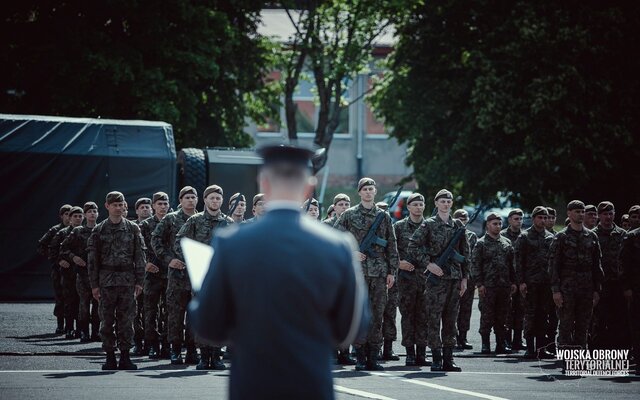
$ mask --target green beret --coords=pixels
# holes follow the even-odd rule
[[[516,208],[512,210],[508,213],[508,218],[509,218],[514,215],[516,215],[523,216],[524,214],[522,210],[518,208]]]
[[[614,206],[612,202],[608,201],[603,201],[598,204],[597,209],[598,214],[605,212],[614,211]]]
[[[385,201],[381,201],[376,203],[376,206],[381,209],[387,211],[389,207],[388,203],[384,202]]]
[[[372,179],[367,177],[363,177],[365,178],[360,179],[358,183],[358,193],[363,187],[368,186],[376,186],[376,182]]]
[[[137,210],[139,206],[144,205],[151,205],[151,199],[144,197],[143,198],[139,198],[135,203],[135,209]]]
[[[168,195],[164,192],[157,192],[153,194],[152,201],[154,204],[158,201],[169,201],[169,199]]]
[[[262,193],[257,193],[253,198],[253,206],[255,206],[257,202],[265,200],[264,199],[265,195]]]
[[[407,199],[407,205],[411,204],[414,201],[420,201],[424,202],[425,200],[423,195],[419,193],[411,193]]]
[[[453,214],[453,218],[459,218],[463,216],[466,218],[468,218],[468,213],[466,210],[462,209],[456,209]]]
[[[586,205],[585,208],[585,213],[597,213],[597,209],[595,205]]]
[[[436,201],[440,199],[440,198],[453,199],[453,195],[452,194],[449,190],[445,189],[440,189],[442,190],[438,191],[434,199],[434,201]]]
[[[501,220],[500,214],[499,216],[496,212],[491,212],[485,217],[485,221],[488,222],[492,221],[493,220]]]
[[[109,192],[106,196],[106,202],[107,204],[111,204],[117,202],[125,202],[125,200],[124,196],[121,192],[115,191],[111,191],[113,192]]]
[[[70,209],[69,213],[69,217],[70,216],[77,213],[83,214],[83,208],[82,208],[78,206],[74,206]]]
[[[567,205],[567,211],[570,211],[578,209],[585,209],[585,205],[582,201],[578,200],[571,200]]]
[[[68,204],[62,205],[59,211],[59,215],[63,215],[65,213],[69,212],[71,210],[72,206]]]
[[[85,212],[85,213],[89,210],[94,209],[98,210],[98,207],[96,203],[94,202],[88,201],[90,202],[86,202],[83,207],[83,212]]]
[[[350,203],[351,201],[349,196],[343,193],[340,193],[336,195],[333,200],[333,205],[334,205],[341,201],[346,201]]]
[[[548,207],[547,208],[548,214],[551,216],[556,216],[557,214],[556,215],[556,210],[554,208]]]
[[[197,197],[197,193],[196,189],[190,186],[186,186],[182,188],[179,193],[179,199],[182,199],[183,196],[187,194],[192,194]]]
[[[229,200],[229,206],[232,207],[232,204],[233,206],[235,200],[239,198],[238,202],[239,201],[242,201],[246,202],[246,200],[245,196],[238,192],[231,196],[231,197]]]
[[[319,203],[317,199],[313,198],[311,200],[311,205],[318,207],[319,207]],[[309,199],[305,200],[302,206],[303,209],[307,209],[306,208],[309,202]]]
[[[629,209],[628,214],[631,215],[635,214],[640,213],[640,205],[634,205]]]
[[[534,218],[539,215],[549,215],[549,213],[546,207],[542,206],[536,206],[533,210],[531,215],[533,219]]]
[[[205,189],[203,194],[203,198],[207,198],[208,195],[212,193],[217,193],[221,195],[222,197],[223,193],[223,189],[220,186],[216,185],[210,185]]]

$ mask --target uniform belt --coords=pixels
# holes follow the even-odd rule
[[[129,265],[118,265],[114,266],[110,265],[101,265],[100,269],[102,270],[116,272],[133,272],[133,266]]]

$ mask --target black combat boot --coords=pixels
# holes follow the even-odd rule
[[[374,348],[369,350],[366,365],[366,370],[371,371],[381,371],[385,369],[377,362],[378,358],[379,350],[376,348]]]
[[[445,371],[452,372],[461,372],[461,368],[457,366],[454,362],[453,357],[453,348],[451,347],[444,347],[443,350],[443,368],[441,368]]]
[[[337,364],[341,365],[356,365],[356,360],[351,357],[348,347],[346,349],[342,349],[338,350]]]
[[[443,360],[442,349],[440,348],[433,348],[431,349],[432,353],[433,361],[431,365],[431,370],[432,372],[436,372],[443,371]]]
[[[181,353],[181,345],[177,343],[175,343],[171,345],[171,352],[170,356],[171,364],[174,365],[179,365],[183,364],[183,359]]]
[[[390,361],[396,361],[400,360],[399,356],[396,355],[393,351],[393,341],[391,340],[386,340],[384,341],[383,354],[383,360]]]
[[[210,364],[210,368],[208,369],[217,370],[225,370],[226,368],[225,364],[221,361],[222,351],[220,347],[214,347],[212,352]]]
[[[100,342],[101,340],[99,333],[100,324],[99,322],[95,322],[91,324],[91,338],[90,336],[91,341],[96,342]]]
[[[356,361],[355,370],[358,371],[362,371],[366,369],[366,357],[365,350],[364,346],[360,346],[355,348],[356,354]]]
[[[91,342],[91,339],[89,333],[89,323],[87,322],[78,322],[80,333],[80,343],[86,343]]]
[[[538,347],[538,358],[541,359],[555,359],[555,356],[547,351],[546,348],[546,340],[544,336],[540,336],[536,337],[536,342]]]
[[[131,352],[134,356],[140,356],[145,355],[144,352],[143,342],[142,339],[135,339],[134,342],[134,346]]]
[[[519,351],[524,349],[525,348],[524,344],[522,340],[522,330],[514,330],[513,333],[512,346],[512,350],[515,351]]]
[[[505,339],[500,336],[496,334],[495,337],[496,344],[495,349],[495,353],[496,355],[501,354],[507,354],[506,348],[505,345]]]
[[[504,347],[505,354],[511,354],[512,352],[511,340],[510,339],[508,336],[510,336],[510,333],[506,333],[505,331],[506,335],[502,338],[503,347]]]
[[[529,359],[537,359],[537,353],[533,336],[529,337],[529,335],[526,339],[526,344],[527,344],[525,353],[522,358]]]
[[[74,322],[73,318],[65,318],[66,322],[65,323],[65,338],[67,339],[71,339],[75,338],[76,332],[75,334],[74,326]]]
[[[201,348],[200,353],[200,360],[196,367],[197,370],[205,370],[210,369],[211,351],[210,349],[205,348]]]
[[[415,346],[411,345],[412,346],[406,346],[406,354],[405,366],[415,366],[417,365],[416,360],[416,351]]]
[[[556,353],[556,346],[555,339],[555,335],[551,334],[553,335],[551,337],[547,337],[546,344],[547,342],[546,348],[547,352],[548,352],[555,357]]]
[[[57,327],[55,331],[56,336],[57,335],[65,333],[64,328],[64,318],[62,317],[57,317]]]
[[[160,357],[158,345],[158,341],[150,341],[148,342],[149,350],[148,355],[149,359],[159,359]]]
[[[120,353],[120,358],[118,368],[120,370],[137,370],[137,365],[131,362],[129,350],[121,350]]]
[[[490,335],[488,334],[482,334],[481,337],[482,339],[481,354],[489,354],[491,353],[490,346]]]
[[[162,343],[160,353],[160,359],[170,359],[171,357],[170,346],[169,344],[165,339]]]
[[[106,354],[106,361],[102,366],[102,370],[117,370],[118,368],[117,359],[116,361],[115,351],[111,350],[113,351],[107,351]]]
[[[418,345],[419,346],[416,346],[417,351],[416,352],[416,365],[419,366],[430,366],[431,362],[427,359],[426,352],[426,346],[422,346]]]
[[[469,342],[468,344],[467,335],[468,331],[462,331],[457,337],[457,344],[458,344],[457,348],[461,350],[469,350],[473,349],[473,347]]]
[[[198,364],[199,361],[195,345],[188,345],[187,348],[185,359],[185,364],[194,364],[192,365]]]

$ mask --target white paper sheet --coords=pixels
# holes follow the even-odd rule
[[[200,291],[203,282],[210,265],[210,263],[214,253],[214,249],[210,245],[201,243],[185,237],[180,240],[180,244],[182,249],[187,267],[188,273],[192,288],[196,292]]]

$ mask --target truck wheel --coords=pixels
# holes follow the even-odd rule
[[[179,186],[178,191],[185,186],[191,186],[195,188],[200,196],[204,191],[207,185],[206,170],[205,153],[203,150],[194,148],[185,148],[180,151],[178,155],[178,174],[179,172],[178,182]]]

